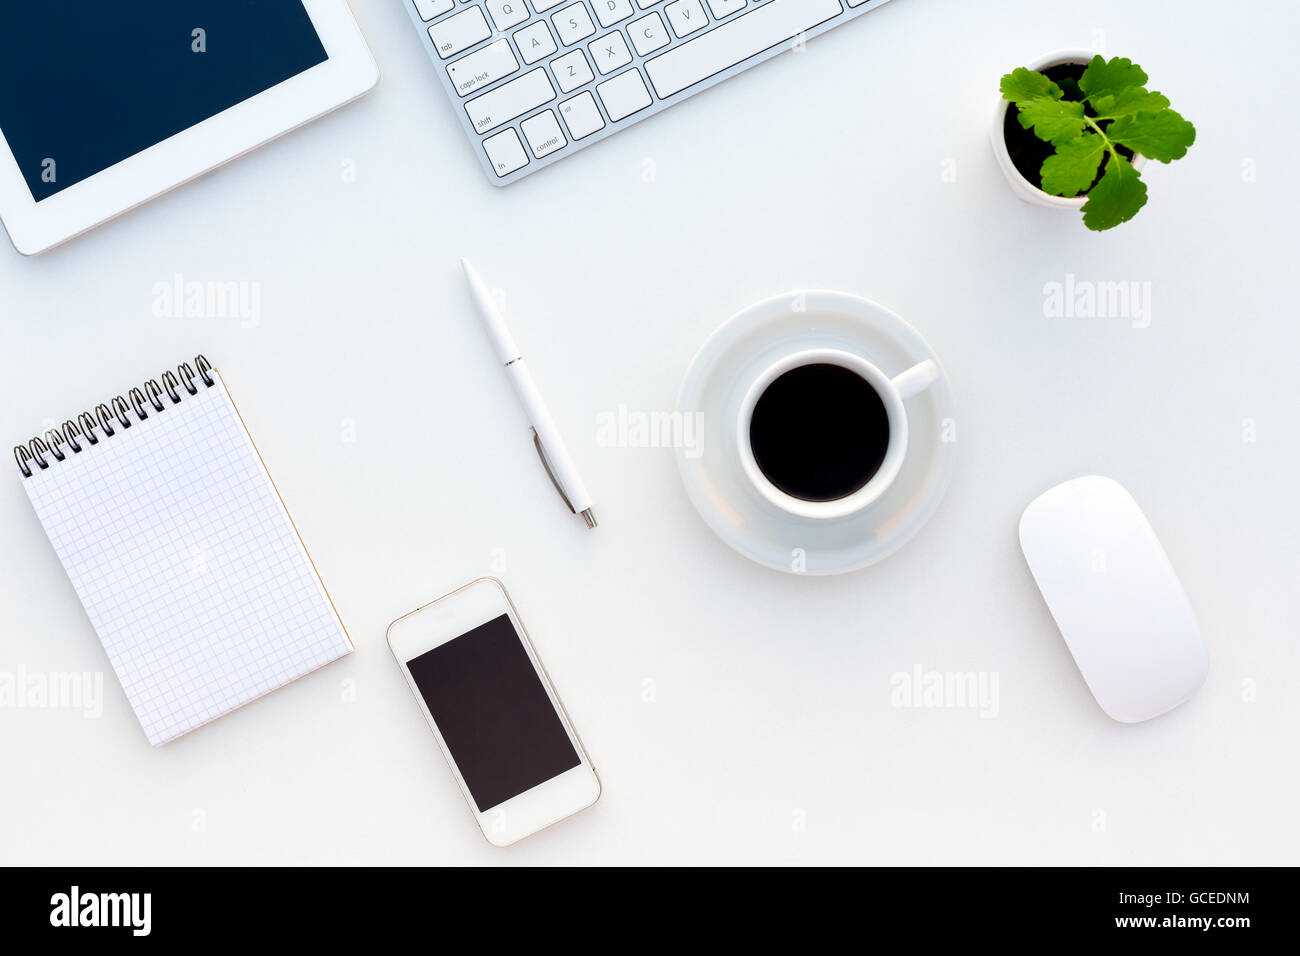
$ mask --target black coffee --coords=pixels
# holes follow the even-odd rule
[[[780,375],[765,389],[754,407],[749,433],[750,446],[760,469],[771,483],[788,495],[808,501],[829,501],[845,497],[865,486],[880,468],[888,447],[890,431],[886,407],[873,386],[855,372],[838,365],[820,363],[797,367]]]

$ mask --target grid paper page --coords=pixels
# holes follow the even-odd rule
[[[148,418],[104,436],[75,455],[65,447],[65,458],[23,480],[35,510],[77,592],[151,744],[164,743],[350,652],[352,646],[219,376],[175,405],[164,395],[162,413],[147,405]]]

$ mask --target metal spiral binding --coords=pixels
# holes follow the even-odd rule
[[[175,371],[164,371],[158,380],[150,379],[141,386],[130,389],[125,398],[119,395],[67,421],[63,425],[14,448],[15,457],[20,471],[26,479],[34,474],[31,465],[33,461],[41,471],[48,469],[53,461],[60,462],[107,437],[115,436],[118,425],[123,430],[131,428],[135,422],[146,420],[152,414],[164,412],[168,406],[182,402],[182,387],[190,396],[198,394],[200,381],[205,388],[215,385],[211,363],[201,354],[195,357],[193,365],[182,362]]]

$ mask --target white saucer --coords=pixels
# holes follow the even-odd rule
[[[692,449],[679,447],[675,455],[687,494],[707,524],[733,549],[764,566],[789,573],[835,574],[864,568],[889,556],[916,535],[937,509],[951,480],[956,456],[955,416],[950,385],[936,354],[918,332],[898,316],[870,300],[834,291],[791,292],[751,305],[721,325],[697,352],[679,390],[677,410],[684,414],[702,414],[702,440]],[[897,479],[877,501],[859,513],[841,519],[819,520],[793,517],[761,497],[742,471],[734,432],[744,392],[763,370],[788,352],[831,346],[864,356],[891,377],[928,358],[939,364],[940,376],[928,389],[906,401],[910,433],[909,449]]]

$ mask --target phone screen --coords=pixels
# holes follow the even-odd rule
[[[580,758],[509,616],[503,614],[405,663],[480,813],[486,811],[581,764]]]

